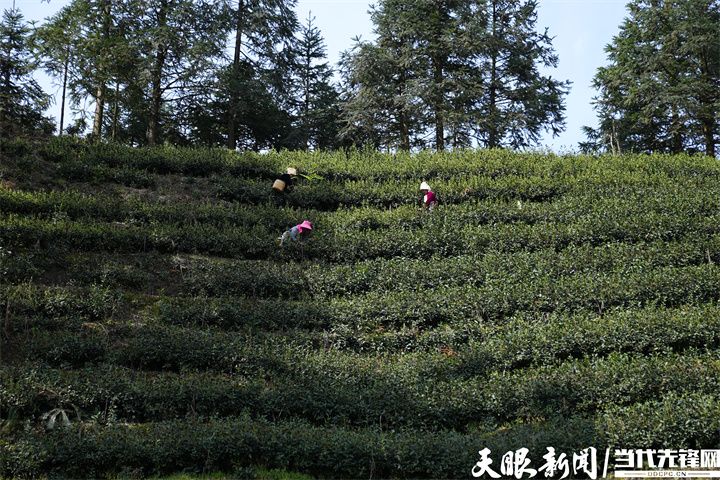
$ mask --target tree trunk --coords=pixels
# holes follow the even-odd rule
[[[497,76],[496,67],[496,57],[493,55],[491,62],[491,78],[489,90],[489,123],[488,148],[496,148],[498,145],[497,110],[496,74]]]
[[[673,110],[672,117],[672,153],[681,153],[683,150],[683,143],[679,116],[677,112],[677,106],[673,105],[672,110]]]
[[[404,151],[410,151],[410,143],[408,122],[405,114],[402,111],[399,118],[399,125],[401,138],[400,139],[400,149]]]
[[[715,157],[715,137],[714,139],[715,121],[713,117],[707,117],[702,120],[702,126],[705,143],[705,152],[707,156]]]
[[[489,148],[496,148],[499,143],[499,138],[497,120],[497,56],[496,52],[491,52],[491,65],[490,74],[489,97],[489,102],[488,145]],[[496,37],[497,10],[495,1],[492,2],[492,34],[491,36],[493,43]]]
[[[433,72],[434,86],[436,90],[435,95],[435,103],[434,107],[435,115],[435,134],[436,150],[441,151],[445,150],[444,135],[443,101],[443,93],[441,87],[443,79],[443,65],[441,60],[436,57],[433,61]]]
[[[164,66],[166,58],[167,48],[161,41],[157,47],[154,64],[151,71],[151,98],[146,135],[147,145],[157,145],[159,138],[159,128],[162,99],[162,79]],[[167,11],[168,7],[167,3],[163,2],[158,12],[158,26],[162,28],[167,27]]]
[[[6,137],[10,129],[8,127],[6,117],[6,113],[9,109],[8,100],[9,97],[4,96],[0,96],[0,137]],[[11,83],[10,70],[8,66],[2,73],[3,77],[3,91],[7,92],[11,91],[12,85]]]
[[[231,92],[227,143],[227,147],[234,150],[237,146],[237,141],[236,134],[239,105],[238,79],[240,70],[240,59],[242,44],[242,39],[244,20],[244,0],[239,0],[238,4],[236,24],[236,31],[235,46],[233,62],[232,77],[230,82]]]
[[[117,136],[117,132],[119,117],[119,91],[120,81],[116,82],[114,97],[114,105],[113,112],[112,127],[111,138],[114,142]]]
[[[97,139],[101,138],[106,89],[105,75],[107,58],[101,58],[98,62],[97,66],[100,77],[96,92],[96,106],[93,127],[92,136]],[[103,11],[102,37],[103,41],[107,41],[110,37],[111,21],[111,0],[104,0]],[[103,51],[104,55],[110,56],[110,53]]]
[[[63,134],[64,125],[64,121],[66,97],[68,78],[69,63],[71,52],[70,46],[69,45],[66,52],[66,56],[64,64],[63,77],[63,83],[61,99],[60,121],[59,126],[59,135]]]
[[[98,87],[96,94],[96,106],[93,125],[92,136],[97,139],[99,139],[102,133],[102,128],[104,108],[106,88],[106,84],[102,83]]]
[[[398,108],[396,113],[398,120],[398,126],[400,137],[399,148],[403,151],[409,151],[411,147],[410,142],[410,137],[409,126],[410,122],[408,112],[407,114],[405,103],[403,102],[402,106]],[[401,70],[398,81],[396,92],[396,96],[400,98],[404,98],[406,92],[408,77],[406,70]]]
[[[311,101],[310,94],[310,80],[312,60],[309,50],[306,51],[305,62],[305,68],[303,85],[304,91],[303,110],[302,114],[303,118],[302,122],[303,126],[303,143],[305,151],[309,149],[310,139],[310,105]]]
[[[716,106],[720,100],[720,96],[715,88],[710,87],[707,92],[715,92],[708,97],[704,95],[701,102],[707,110],[700,116],[705,144],[705,152],[707,156],[715,157],[716,153],[715,148],[715,131],[717,127],[716,120],[718,112]],[[707,54],[708,50],[703,50],[701,57],[701,61],[702,67],[701,72],[704,83],[709,86],[713,84],[711,63]],[[717,73],[714,74],[715,80],[717,80]]]
[[[306,81],[305,89],[304,112],[303,111],[304,119],[304,142],[305,148],[307,151],[310,147],[311,123],[310,112],[311,102],[310,83],[309,76]]]
[[[164,47],[160,46],[156,55],[155,64],[152,71],[152,84],[151,101],[147,128],[146,137],[148,145],[155,145],[158,143],[159,131],[159,117],[161,109],[162,95],[161,85],[162,79],[162,70],[164,65],[165,57]]]

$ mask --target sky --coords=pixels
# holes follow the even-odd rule
[[[607,64],[604,48],[618,32],[619,27],[626,15],[626,0],[539,0],[537,29],[541,31],[548,27],[549,36],[554,37],[553,46],[559,57],[558,68],[542,71],[556,79],[572,81],[570,92],[566,98],[566,130],[556,137],[546,133],[539,148],[552,150],[559,153],[576,150],[579,142],[585,140],[582,130],[583,125],[596,126],[597,118],[592,106],[592,99],[598,93],[591,87],[592,79],[599,67]],[[357,36],[368,40],[373,38],[372,25],[368,11],[371,2],[359,0],[298,0],[296,9],[299,21],[305,21],[309,13],[315,17],[315,23],[322,32],[326,42],[329,61],[334,65],[339,59],[340,53],[353,45],[353,38]],[[15,0],[15,4],[27,19],[40,23],[70,2],[66,0]],[[58,90],[46,76],[36,75],[46,92],[57,94]],[[13,0],[0,0],[0,10],[13,7]],[[59,106],[55,105],[47,113],[59,118]]]

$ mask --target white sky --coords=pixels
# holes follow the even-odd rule
[[[611,41],[624,17],[626,0],[539,0],[537,30],[549,29],[549,34],[554,37],[553,45],[560,59],[558,69],[547,72],[555,78],[572,81],[570,93],[566,98],[566,130],[558,137],[544,136],[543,145],[555,151],[565,151],[576,148],[578,143],[584,139],[581,129],[583,125],[595,126],[597,122],[591,102],[596,93],[590,84],[598,67],[606,64],[605,46]],[[372,25],[368,14],[369,2],[358,0],[298,0],[297,5],[298,20],[304,21],[310,11],[316,18],[316,24],[322,32],[326,42],[330,62],[335,64],[339,58],[340,52],[351,47],[353,37],[372,38]],[[69,3],[69,0],[15,0],[16,6],[20,8],[26,19],[41,22]],[[46,92],[57,93],[58,89],[52,86],[48,77],[37,75]],[[13,7],[13,0],[0,0],[0,10]],[[59,105],[48,110],[51,115],[59,117]]]

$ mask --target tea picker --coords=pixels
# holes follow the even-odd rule
[[[283,233],[279,238],[280,246],[283,246],[288,239],[292,239],[294,241],[300,241],[302,246],[302,242],[312,233],[313,225],[309,220],[304,220],[303,222],[291,228]]]
[[[292,167],[288,167],[285,173],[281,174],[274,182],[272,186],[273,190],[280,193],[290,193],[293,189],[295,177],[298,175],[297,169]]]
[[[275,200],[277,204],[286,204],[286,195],[293,190],[295,178],[298,174],[296,169],[292,167],[288,167],[286,172],[277,177],[272,186]]]
[[[422,200],[421,199],[423,208],[427,208],[430,212],[436,207],[438,203],[435,193],[431,189],[427,182],[423,181],[420,186],[420,190],[423,195]]]

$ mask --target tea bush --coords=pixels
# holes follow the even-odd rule
[[[374,151],[236,153],[224,149],[138,148],[62,137],[40,143],[0,140],[4,157],[0,195],[0,478],[57,478],[138,477],[187,471],[253,475],[262,468],[279,468],[323,477],[452,478],[467,476],[483,446],[498,454],[525,446],[537,454],[550,446],[569,453],[587,447],[713,448],[719,442],[717,393],[720,384],[720,166],[714,159],[689,155],[561,156],[500,150],[382,154]],[[272,195],[271,181],[289,165],[306,175],[288,196]],[[306,242],[277,246],[277,236],[303,219],[313,220],[315,231]],[[419,182],[430,181],[441,203],[432,213],[419,209]]]

